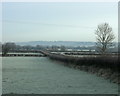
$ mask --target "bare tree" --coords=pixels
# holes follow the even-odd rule
[[[112,42],[115,38],[114,34],[113,33],[112,28],[110,27],[108,23],[105,23],[98,25],[98,27],[95,33],[96,35],[97,44],[96,42],[97,46],[97,48],[99,52],[103,54],[106,53],[109,47],[112,46]]]

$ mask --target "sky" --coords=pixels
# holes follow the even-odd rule
[[[3,39],[3,42],[17,42],[38,41],[87,41],[96,41],[95,34],[95,29],[96,31],[98,25],[107,22],[113,29],[113,31],[116,37],[115,41],[117,41],[118,37],[118,6],[117,2],[67,2],[30,2],[8,2],[4,2],[2,5],[2,25],[3,31],[2,35]]]

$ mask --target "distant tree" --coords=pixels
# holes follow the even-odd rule
[[[6,55],[11,49],[13,51],[16,45],[14,44],[16,43],[6,43],[2,45],[2,51],[3,55]]]
[[[36,45],[36,49],[39,50],[40,50],[44,49],[42,45]]]
[[[16,45],[16,49],[15,47],[16,51],[18,51],[22,49],[22,46],[18,45]]]
[[[61,46],[61,51],[65,51],[66,50],[65,46]]]
[[[52,45],[52,49],[53,51],[57,51],[58,47],[59,46]]]
[[[98,25],[98,27],[95,33],[96,35],[97,44],[96,42],[97,46],[97,48],[99,52],[103,54],[106,53],[109,47],[112,46],[112,42],[115,38],[114,34],[113,33],[112,28],[110,27],[108,23],[105,23]]]

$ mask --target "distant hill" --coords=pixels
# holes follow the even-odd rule
[[[16,44],[24,46],[25,45],[29,45],[34,46],[38,45],[49,46],[54,46],[52,45],[59,46],[63,46],[61,45],[66,46],[94,46],[95,44],[95,42],[84,42],[70,41],[32,41],[28,42],[16,42]]]

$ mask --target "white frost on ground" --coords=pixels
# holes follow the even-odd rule
[[[118,85],[116,84],[111,83],[107,80],[104,80],[103,78],[95,76],[95,75],[85,72],[66,67],[62,65],[61,66],[61,62],[55,61],[53,61],[45,57],[3,57],[3,93],[17,93],[32,94],[30,93],[39,94],[117,94],[118,90]]]

